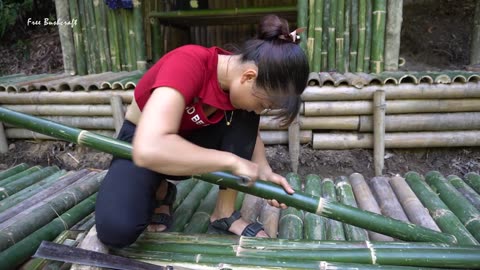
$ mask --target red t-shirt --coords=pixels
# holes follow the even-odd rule
[[[212,124],[218,123],[224,116],[224,110],[235,110],[231,103],[228,94],[220,88],[217,75],[218,54],[224,54],[228,55],[232,53],[216,47],[207,48],[197,45],[186,45],[173,50],[165,55],[154,65],[149,69],[139,81],[134,92],[134,97],[141,111],[147,102],[153,90],[159,87],[170,87],[180,92],[184,96],[186,106],[181,123],[179,133],[184,134],[196,129]],[[202,104],[206,104],[218,108],[214,113],[207,118],[202,109]]]

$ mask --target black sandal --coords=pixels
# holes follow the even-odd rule
[[[226,218],[222,218],[214,221],[210,223],[208,231],[209,233],[230,234],[235,234],[229,231],[230,226],[231,227],[232,223],[241,218],[241,213],[238,211],[234,211],[230,217]],[[262,224],[258,222],[254,222],[247,225],[241,234],[242,236],[255,237],[257,233],[264,229]]]
[[[165,198],[162,200],[157,200],[156,203],[156,207],[154,208],[157,208],[164,205],[169,206],[169,214],[163,213],[155,213],[153,214],[151,219],[150,224],[154,224],[165,225],[166,227],[165,231],[169,230],[170,227],[173,221],[173,215],[172,211],[173,211],[172,207],[174,202],[175,202],[177,190],[175,184],[172,183],[167,181],[167,190]]]

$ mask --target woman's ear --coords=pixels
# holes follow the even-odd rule
[[[253,69],[248,69],[242,73],[241,82],[241,83],[250,82],[254,82],[257,77],[257,71]]]

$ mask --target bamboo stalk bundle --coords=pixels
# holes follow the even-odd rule
[[[400,202],[404,211],[407,215],[409,220],[415,224],[437,231],[441,231],[430,215],[428,211],[422,204],[405,180],[405,179],[397,175],[391,178],[389,182],[396,196]]]
[[[346,205],[358,208],[357,202],[356,202],[352,187],[348,181],[348,178],[344,176],[341,176],[336,179],[336,185],[337,195],[339,199],[338,201]],[[345,236],[348,241],[364,241],[368,240],[368,235],[366,230],[357,227],[349,224],[343,224]]]
[[[108,30],[108,39],[109,49],[111,61],[111,71],[116,72],[121,72],[121,67],[120,50],[118,36],[118,27],[115,18],[116,14],[112,9],[108,8],[106,10]]]
[[[387,14],[385,36],[385,51],[384,55],[385,59],[385,70],[389,71],[393,71],[398,70],[399,55],[400,49],[400,37],[402,21],[403,0],[394,0],[396,1],[388,0],[387,3]]]
[[[20,171],[10,176],[1,179],[0,183],[0,187],[4,187],[4,186],[17,180],[30,175],[36,172],[41,170],[43,168],[42,167],[38,165],[29,168],[25,170]]]
[[[291,206],[286,209],[282,209],[280,213],[279,225],[278,234],[278,238],[285,239],[303,239],[303,212]],[[290,173],[285,176],[287,180],[294,190],[301,190],[301,181],[299,175],[294,173]]]
[[[203,182],[198,182],[195,186],[174,212],[175,217],[170,227],[170,231],[174,232],[178,232],[183,231],[186,225],[198,207],[199,206],[198,202],[202,200],[208,193],[213,186],[209,183]]]
[[[410,222],[405,213],[402,207],[389,183],[389,179],[386,177],[381,177],[377,176],[370,180],[370,186],[372,187],[376,199],[379,204],[382,214],[406,222]]]
[[[97,174],[81,183],[81,185],[76,185],[69,188],[62,192],[45,204],[38,207],[26,217],[22,217],[22,222],[16,222],[0,230],[0,250],[4,251],[7,248],[12,246],[51,221],[57,216],[62,214],[83,200],[97,191],[101,181],[105,175],[105,171]]]
[[[359,0],[358,3],[358,50],[356,64],[356,70],[351,71],[355,71],[360,72],[364,71],[365,50],[366,28],[366,19],[367,5],[366,0]]]
[[[3,186],[2,187],[0,197],[0,201],[6,198],[35,183],[36,183],[60,170],[57,166],[52,166],[48,167],[42,169],[27,176],[25,176]]]
[[[461,178],[455,175],[451,175],[447,177],[447,178],[450,184],[452,184],[475,208],[480,211],[480,195],[463,181]]]
[[[330,240],[345,241],[345,235],[342,223],[338,221],[330,219],[326,219],[326,239]],[[335,186],[332,179],[328,178],[324,178],[322,181],[322,194],[325,199],[333,201],[337,201],[336,194]]]
[[[472,32],[472,36],[470,54],[470,64],[474,65],[475,64],[479,64],[480,62],[480,9],[480,1],[476,0],[473,27]]]
[[[1,105],[5,108],[27,114],[33,115],[48,116],[48,115],[55,116],[59,115],[68,116],[112,116],[113,112],[112,110],[112,106],[108,105],[71,105],[67,104],[49,105],[30,105]],[[122,108],[124,111],[125,107]]]
[[[421,176],[415,172],[408,172],[405,176],[406,181],[410,187],[415,193],[422,203],[429,211],[432,217],[442,232],[445,232],[455,236],[459,245],[478,245],[479,243],[465,227],[458,218],[426,183],[423,181]]]
[[[357,70],[357,59],[358,53],[359,31],[359,0],[351,0],[351,20],[350,31],[351,35],[350,36],[350,49],[349,70],[353,72]]]
[[[381,73],[384,69],[384,50],[386,20],[386,16],[387,0],[373,0],[373,17],[372,22],[374,22],[372,25],[373,29],[372,30],[371,60],[370,61],[371,71],[374,73]]]
[[[75,49],[73,39],[72,26],[64,24],[59,24],[58,26],[61,43],[63,59],[64,69],[65,72],[72,75],[76,73]],[[57,19],[62,22],[71,22],[69,10],[69,1],[55,0],[55,3]]]
[[[372,21],[373,5],[372,0],[366,0],[366,25],[365,38],[364,61],[363,72],[367,73],[371,73],[370,66],[371,53],[372,35]]]
[[[316,215],[312,213],[306,212],[304,215],[304,239],[311,240],[326,240],[326,226],[327,220],[323,217]],[[322,192],[321,187],[321,177],[317,175],[313,174],[308,174],[305,179],[305,192],[310,195],[317,196],[321,196]]]
[[[51,241],[58,235],[65,230],[67,230],[76,223],[87,215],[94,211],[95,205],[96,193],[76,205],[69,210],[38,230],[27,236],[22,240],[9,248],[0,253],[0,269],[12,269],[18,266],[30,257],[36,251],[42,240]]]
[[[77,1],[69,0],[70,15],[73,22],[74,19],[76,23],[72,27],[73,35],[74,49],[76,68],[76,73],[79,75],[83,75],[87,74],[86,59],[85,49],[83,41],[82,24],[85,23],[81,20],[79,12],[79,7]]]
[[[322,29],[323,16],[323,12],[324,0],[314,0],[315,4],[314,6],[315,12],[315,16],[309,20],[314,20],[314,40],[317,42],[314,42],[313,57],[313,62],[312,66],[311,71],[315,72],[319,72],[321,70],[322,48],[323,44],[322,43],[323,27]]]
[[[364,211],[319,197],[309,196],[299,190],[292,194],[288,194],[278,185],[261,180],[257,180],[251,187],[243,185],[240,178],[231,174],[222,172],[214,172],[197,175],[201,180],[264,198],[276,200],[289,206],[293,207],[357,226],[381,233],[389,234],[401,240],[434,242],[455,243],[455,238],[451,235],[440,233],[421,227],[405,223],[386,217]],[[121,141],[104,137],[39,118],[11,111],[0,107],[0,120],[4,122],[17,125],[21,127],[27,127],[33,131],[47,133],[52,136],[112,154],[118,157],[131,159],[131,145]]]
[[[349,176],[349,180],[359,207],[364,210],[372,212],[377,214],[381,214],[380,208],[373,195],[364,178],[360,173],[354,173]],[[393,241],[393,238],[372,231],[368,231],[369,239],[376,241]]]
[[[263,206],[260,212],[259,218],[259,222],[263,225],[264,230],[268,236],[272,238],[276,238],[278,233],[278,227],[280,215],[280,209],[272,206],[267,203],[262,203]]]
[[[30,167],[25,163],[21,163],[19,164],[14,166],[0,172],[0,181],[2,181],[4,179],[24,171]]]
[[[449,183],[447,179],[445,179],[441,173],[437,171],[431,171],[425,175],[426,181],[438,195],[440,198],[448,207],[462,222],[467,230],[473,235],[477,241],[480,241],[480,213],[460,192],[456,190],[454,186]]]
[[[385,133],[386,129],[385,112],[385,91],[381,90],[377,90],[374,94],[373,102],[374,107],[373,114],[373,131],[374,143],[373,147],[374,151],[374,167],[375,175],[378,176],[383,174],[384,163],[385,147]],[[362,127],[360,121],[360,129]]]
[[[264,144],[287,144],[288,142],[288,132],[284,131],[262,130],[260,132],[260,137],[261,137]],[[301,144],[305,144],[313,142],[312,141],[312,130],[300,130],[300,137],[299,139]]]
[[[23,211],[31,208],[65,188],[75,182],[79,180],[87,174],[87,170],[82,170],[75,173],[67,174],[60,179],[55,181],[55,185],[53,186],[50,185],[51,180],[47,178],[37,183],[41,188],[45,188],[42,191],[34,193],[27,190],[23,190],[13,196],[8,198],[2,202],[2,208],[8,204],[10,199],[15,200],[19,197],[23,197],[29,195],[28,199],[26,199],[20,202],[14,207],[9,208],[4,211],[0,214],[0,223],[6,222],[9,219],[19,214]]]
[[[219,191],[218,186],[213,186],[210,190],[205,198],[199,205],[198,209],[194,213],[183,231],[185,233],[206,233],[207,229],[210,222],[210,216],[213,211],[215,207],[218,191]]]
[[[476,173],[472,172],[468,173],[464,176],[464,181],[478,193],[480,194],[480,175]]]
[[[189,179],[181,181],[180,182],[176,184],[177,193],[176,195],[176,199],[172,206],[172,210],[175,211],[177,208],[189,193],[194,187],[197,184],[198,180],[193,178],[189,178]]]
[[[135,36],[136,50],[136,65],[138,70],[144,71],[147,69],[146,62],[146,56],[145,43],[144,45],[145,39],[145,35],[143,27],[142,3],[140,0],[139,0],[133,0],[133,16]]]
[[[335,47],[336,53],[335,51],[336,69],[342,73],[346,72],[347,68],[345,65],[345,57],[349,57],[344,55],[345,49],[345,43],[344,36],[345,28],[348,27],[345,23],[345,0],[336,0],[337,8],[335,36]]]
[[[332,11],[331,10],[332,0],[324,0],[323,12],[322,29],[322,41],[321,62],[321,66],[320,71],[327,71],[328,69],[328,51],[329,37],[329,33],[330,19]]]

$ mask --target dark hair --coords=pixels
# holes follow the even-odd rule
[[[301,102],[300,96],[307,85],[307,81],[309,72],[308,60],[304,52],[291,36],[287,21],[275,15],[268,15],[263,18],[258,27],[258,31],[256,37],[245,42],[239,52],[242,62],[250,61],[254,61],[258,68],[258,76],[256,80],[256,85],[266,91],[272,102],[281,108],[280,114],[278,118],[282,119],[281,124],[285,126],[291,123],[295,118],[298,113]]]

